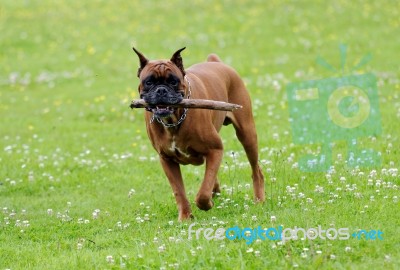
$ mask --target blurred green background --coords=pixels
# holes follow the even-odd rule
[[[380,268],[395,269],[399,267],[398,191],[400,94],[398,53],[400,46],[400,10],[397,1],[179,1],[11,1],[3,0],[0,4],[0,247],[0,269],[90,269],[121,268],[140,269],[201,268],[214,269],[299,268],[303,269],[326,268]],[[219,176],[224,190],[213,211],[201,212],[193,207],[196,220],[208,226],[274,226],[271,215],[286,227],[324,225],[347,226],[354,230],[362,228],[384,230],[388,240],[380,242],[357,241],[341,242],[291,242],[284,245],[262,242],[250,247],[241,242],[186,241],[187,224],[176,223],[176,206],[169,187],[145,132],[142,110],[128,109],[130,100],[137,97],[137,61],[132,45],[150,58],[169,58],[177,49],[187,46],[182,55],[186,67],[204,60],[211,51],[236,69],[245,81],[253,101],[263,167],[266,178],[267,204],[253,207],[250,184],[250,172],[244,155],[231,127],[222,130],[226,154]],[[328,174],[305,174],[296,169],[297,156],[318,151],[318,146],[299,147],[292,144],[285,87],[287,83],[335,77],[350,73],[351,68],[368,52],[373,59],[354,74],[371,72],[377,75],[383,134],[377,138],[367,138],[362,142],[383,153],[382,168],[350,170],[339,157],[347,155],[345,143],[337,142],[334,151],[335,171]],[[193,200],[202,177],[203,167],[185,167],[184,172],[189,197]],[[336,68],[340,67],[339,43],[348,45],[346,69],[336,73],[317,65],[315,61],[319,55]],[[100,219],[92,217],[96,209],[101,209]]]

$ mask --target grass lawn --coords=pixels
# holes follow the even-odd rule
[[[208,1],[99,1],[22,1],[4,0],[0,7],[0,269],[317,269],[400,269],[400,207],[399,202],[400,168],[400,70],[398,60],[400,41],[400,11],[395,1]],[[188,47],[182,54],[185,67],[203,60],[213,51],[241,74],[250,92],[259,137],[260,161],[266,180],[266,203],[254,204],[249,165],[231,126],[222,129],[225,155],[219,174],[222,191],[211,211],[203,212],[196,208],[194,199],[203,177],[204,166],[183,168],[186,190],[191,201],[195,220],[178,223],[176,204],[170,187],[147,137],[142,109],[128,109],[131,98],[138,98],[136,73],[138,62],[133,45],[151,59],[168,58],[180,47]],[[381,163],[371,167],[350,167],[345,163],[349,145],[343,140],[335,140],[332,146],[332,168],[326,172],[304,172],[299,169],[299,159],[306,154],[319,152],[322,146],[316,143],[307,145],[295,144],[291,126],[286,88],[287,84],[359,74],[373,74],[377,79],[381,132],[367,134],[357,140],[357,144],[381,152]],[[203,233],[206,228],[235,228],[296,228],[328,230],[331,239],[301,234],[289,240],[252,239],[256,234],[250,231],[240,239],[207,240]],[[373,57],[357,70],[351,70],[367,53]],[[339,45],[347,44],[347,58],[343,66]],[[316,64],[317,57],[325,59],[336,71]],[[340,228],[345,229],[349,237],[338,240]],[[309,126],[321,130],[317,122]]]

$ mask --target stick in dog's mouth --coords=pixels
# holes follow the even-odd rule
[[[174,108],[188,108],[207,109],[214,110],[231,111],[242,108],[242,106],[237,104],[229,103],[221,101],[210,100],[198,99],[185,99],[181,102],[176,104],[158,105],[152,105],[148,104],[142,99],[138,99],[136,100],[132,100],[131,105],[130,103],[130,108],[147,108],[145,107],[155,108],[158,110],[166,110]]]

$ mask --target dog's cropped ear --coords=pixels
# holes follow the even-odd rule
[[[147,58],[141,53],[133,47],[134,52],[138,55],[140,63],[140,66],[138,70],[137,75],[139,77],[142,70],[147,64],[149,62]]]
[[[184,76],[185,76],[185,72],[183,64],[183,62],[182,58],[180,54],[186,47],[184,47],[175,52],[170,60],[172,62],[180,69],[183,75]]]

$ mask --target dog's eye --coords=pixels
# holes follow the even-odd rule
[[[169,78],[167,81],[167,83],[171,85],[172,86],[176,86],[180,83],[179,82],[177,79],[173,78]]]
[[[151,86],[155,83],[151,80],[148,80],[144,82],[145,86]]]

